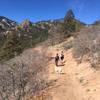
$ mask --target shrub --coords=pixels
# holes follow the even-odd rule
[[[76,26],[76,22],[71,18],[68,18],[70,19],[66,19],[68,20],[63,22],[65,23],[62,24],[62,29],[65,34],[69,36],[70,36],[70,33],[75,31],[76,29],[75,30]]]
[[[26,53],[13,59],[10,59],[12,60],[5,63],[0,64],[0,100],[26,100],[26,99],[24,99],[29,96],[30,96],[30,97],[40,93],[43,90],[49,86],[49,82],[47,76],[47,70],[46,65],[47,67],[48,58],[46,54],[45,55],[46,51],[42,52],[34,51],[33,55],[30,50],[30,52],[28,51],[29,52],[24,52]],[[28,100],[30,100],[31,99],[27,99]]]
[[[22,28],[17,28],[16,32],[14,29],[14,31],[10,31],[9,34],[8,34],[3,42],[2,44],[1,42],[0,55],[0,61],[3,61],[8,60],[16,56],[17,55],[18,55],[24,51],[22,50],[33,47],[38,43],[43,41],[47,39],[48,35],[48,31],[43,29],[38,28],[34,26],[29,26],[29,27],[28,31],[27,31]]]
[[[72,36],[69,40],[69,41],[63,43],[63,47],[66,51],[72,48],[73,46],[73,39]]]
[[[73,52],[74,56],[78,62],[78,60],[81,61],[82,61],[82,59],[87,56],[87,58],[87,60],[89,60],[92,66],[97,67],[95,66],[99,66],[100,56],[100,28],[98,27],[92,27],[85,29],[82,31],[80,33],[74,40],[73,47]]]

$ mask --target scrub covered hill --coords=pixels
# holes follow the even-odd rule
[[[18,55],[24,51],[22,50],[24,50],[28,48],[34,47],[36,44],[45,40],[51,36],[52,37],[57,37],[58,39],[56,41],[62,40],[68,36],[70,36],[72,32],[79,31],[79,29],[80,29],[85,26],[85,24],[75,19],[74,14],[72,11],[73,10],[69,10],[64,18],[55,20],[42,21],[34,23],[26,19],[20,24],[16,23],[15,21],[11,21],[11,20],[4,17],[0,17],[0,25],[1,29],[0,34],[0,61],[3,61],[8,60]]]

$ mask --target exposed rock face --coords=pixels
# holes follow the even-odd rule
[[[68,10],[67,14],[65,16],[64,20],[66,20],[70,18],[74,19],[75,17],[75,16],[72,10],[70,10],[72,9]]]
[[[9,19],[5,17],[1,16],[0,17],[0,31],[5,31],[13,29],[17,24],[16,22]]]

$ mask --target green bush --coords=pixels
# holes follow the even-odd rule
[[[18,29],[15,31],[11,31],[7,36],[5,40],[0,49],[0,61],[4,61],[12,58],[16,56],[17,55],[18,55],[23,52],[23,50],[28,48],[33,47],[38,43],[43,41],[47,39],[48,35],[48,31],[46,30],[40,29],[36,27],[32,26],[29,26],[29,31],[27,31],[22,28]]]
[[[67,21],[63,23],[63,31],[66,35],[70,35],[70,33],[75,31],[76,29],[76,22],[72,19],[68,19]]]

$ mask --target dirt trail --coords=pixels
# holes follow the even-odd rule
[[[77,64],[75,60],[72,55],[72,49],[71,49],[67,51],[64,51],[65,59],[65,66],[62,66],[64,74],[58,74],[54,72],[54,66],[55,68],[54,61],[55,60],[51,60],[48,64],[49,71],[48,78],[51,81],[55,80],[55,82],[52,86],[51,85],[47,91],[50,95],[52,97],[45,99],[48,100],[100,100],[100,71],[96,71],[93,67],[92,69],[90,65],[88,62],[84,62],[78,65]],[[62,43],[58,45],[45,47],[44,44],[42,44],[34,49],[37,50],[41,52],[46,50],[49,51],[45,53],[47,53],[52,57],[57,53],[61,52],[64,49],[60,46],[64,43]]]
[[[65,59],[66,61],[65,66],[62,67],[64,72],[64,74],[58,74],[54,72],[54,61],[52,60],[49,64],[49,80],[56,80],[56,81],[55,85],[48,91],[51,93],[52,99],[50,100],[100,100],[100,80],[99,76],[100,76],[99,72],[95,71],[89,64],[90,63],[85,62],[79,65],[78,66],[72,55],[72,50],[67,50],[69,51],[64,51],[65,53]],[[55,53],[61,51],[59,48],[53,49],[52,47],[51,53],[52,51],[52,55],[53,55],[57,54]]]

